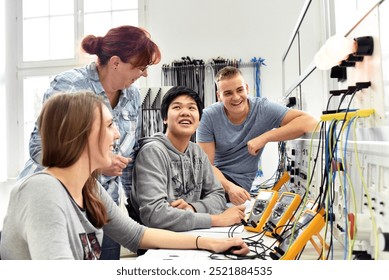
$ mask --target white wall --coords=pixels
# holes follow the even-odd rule
[[[4,134],[6,129],[5,116],[5,107],[0,107],[0,129],[1,133],[0,140],[0,159],[6,158],[6,138]],[[0,106],[5,106],[5,66],[2,62],[0,65]],[[5,15],[5,4],[4,0],[0,0],[0,38],[5,38],[5,23],[4,19]],[[0,182],[7,180],[7,167],[5,161],[0,160]],[[5,40],[0,40],[0,61],[4,61],[6,56],[5,53]]]
[[[282,56],[285,51],[305,0],[240,0],[145,0],[146,8],[144,27],[151,33],[152,38],[160,47],[162,54],[162,61],[156,66],[150,67],[146,87],[161,86],[161,78],[160,69],[163,64],[168,64],[185,56],[193,58],[207,60],[218,56],[228,59],[240,59],[247,61],[254,57],[260,57],[265,58],[265,65],[261,69],[262,95],[273,101],[278,101],[282,95]],[[278,162],[277,143],[269,143],[262,156],[263,179],[267,179],[275,172]]]
[[[262,68],[262,94],[276,101],[281,96],[282,82],[281,59],[305,0],[246,0],[242,1],[230,0],[145,0],[146,8],[145,28],[149,30],[154,41],[160,46],[163,58],[160,64],[150,68],[147,86],[159,86],[161,82],[160,67],[184,56],[207,60],[218,56],[231,59],[240,59],[247,61],[254,57],[263,57],[267,65]]]

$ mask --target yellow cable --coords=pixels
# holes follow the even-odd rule
[[[310,168],[310,162],[311,157],[310,157],[312,149],[312,144],[314,136],[314,133],[320,125],[321,121],[320,121],[315,127],[312,133],[311,139],[310,142],[310,146],[308,162],[307,176],[308,180],[308,184],[306,188],[306,194],[304,197],[302,207],[300,207],[300,209],[296,217],[295,221],[296,221],[293,225],[291,231],[291,238],[289,242],[289,245],[285,253],[288,251],[292,244],[294,240],[294,235],[295,229],[297,222],[300,218],[304,211],[304,208],[306,205],[307,198],[309,193],[310,183],[310,175],[311,177]]]
[[[309,190],[310,189],[312,180],[311,179],[312,174],[311,171],[311,163],[313,144],[313,133],[310,141],[308,156],[308,164],[307,169],[308,177],[307,175],[308,182],[306,193],[308,194],[304,197],[303,205],[305,206],[308,198]],[[327,239],[323,238],[322,241],[322,250],[323,250],[321,259],[325,259],[325,254],[324,254],[326,242],[324,241]],[[321,126],[322,122],[323,121],[319,121],[316,126],[314,130],[315,131],[316,131],[320,124]],[[299,216],[303,213],[302,212],[301,210]]]
[[[358,153],[356,137],[356,125],[358,117],[357,116],[354,122],[354,127],[353,131],[354,135],[354,150],[356,155],[356,159],[358,171],[360,177],[362,181],[363,187],[365,191],[367,199],[368,207],[372,222],[373,232],[374,232],[375,246],[375,252],[374,257],[376,261],[378,258],[378,235],[376,223],[375,218],[375,216],[373,212],[371,202],[371,198],[364,178],[362,172],[359,160]]]
[[[306,194],[308,194],[304,196],[303,205],[305,207],[309,192],[307,191],[310,189],[311,185],[311,175],[312,177],[311,170],[311,163],[313,144],[314,135],[312,132],[312,136],[310,140],[309,150],[308,155],[307,178],[308,186],[307,184]],[[322,122],[323,121],[319,121],[316,126],[314,130],[315,132],[319,126]],[[301,209],[300,214],[301,216],[302,211]],[[320,139],[319,140],[320,142]]]
[[[304,207],[306,206],[307,198],[309,193],[311,178],[311,171],[310,173],[311,165],[311,157],[313,144],[312,143],[314,138],[314,134],[313,132],[310,140],[310,144],[308,157],[307,178],[308,184],[306,190],[306,194],[304,197],[302,206],[298,212],[297,217],[295,220],[298,220],[301,216],[304,211]],[[316,131],[321,122],[320,120],[313,131]]]

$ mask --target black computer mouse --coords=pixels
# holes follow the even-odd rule
[[[221,254],[230,255],[235,255],[235,253],[233,251],[239,250],[243,247],[239,246],[233,246],[223,252],[221,252]]]

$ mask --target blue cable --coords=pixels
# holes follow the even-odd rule
[[[260,87],[261,85],[260,73],[260,69],[262,65],[266,66],[267,65],[263,62],[266,60],[260,57],[258,59],[255,57],[254,56],[251,60],[254,64],[254,72],[255,96],[257,97],[261,97]]]
[[[329,137],[331,128],[334,121],[331,121],[331,123],[325,136],[326,140],[325,138],[325,174],[328,174],[329,171],[328,166],[328,161],[330,156],[329,153]]]
[[[331,168],[331,166],[334,159],[334,161],[335,165],[337,162],[337,144],[338,144],[337,140],[338,138],[336,134],[336,129],[338,122],[334,120],[333,123],[333,125],[331,125],[333,133],[333,137],[332,137],[335,142],[333,145],[333,147],[332,151],[333,155],[329,163]],[[332,179],[331,184],[336,181],[336,176],[337,172],[336,171],[336,167],[335,170],[332,171]],[[333,204],[332,202],[330,206],[329,204],[330,215],[331,213],[330,217],[333,217],[334,210],[333,208]],[[331,246],[331,259],[333,259],[334,251],[333,246]],[[333,227],[333,221],[331,218],[331,227]]]
[[[332,164],[334,155],[336,159],[337,151],[337,146],[336,128],[337,122],[336,120],[332,120],[325,136],[325,174],[330,174]],[[327,206],[329,207],[328,208],[329,216],[332,217],[334,212],[332,203]],[[331,172],[332,176],[332,183],[336,178],[336,173],[337,172],[333,171]],[[336,141],[333,145],[332,143],[332,149],[330,154],[330,138],[332,138],[332,141]],[[332,246],[331,249],[331,258],[333,259],[334,250]],[[328,177],[327,182],[328,187],[330,187],[331,182],[330,182]],[[330,219],[331,229],[333,226],[333,221],[334,220]],[[330,192],[326,195],[330,196]]]

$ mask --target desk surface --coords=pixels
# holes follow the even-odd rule
[[[249,254],[259,254],[265,251],[267,256],[266,259],[270,259],[269,254],[277,244],[277,239],[264,235],[265,234],[248,231],[242,226],[224,227],[215,227],[208,229],[201,229],[184,232],[183,233],[199,236],[198,235],[218,238],[235,237],[240,237],[244,239],[247,244],[253,243],[260,244],[255,246],[249,246],[252,252]],[[200,259],[205,260],[209,260],[212,254],[208,251],[194,250],[167,250],[157,249],[155,250],[149,250],[143,255],[138,257],[138,259],[177,260]],[[321,247],[321,240],[319,240],[318,236],[313,236],[312,242],[308,242],[299,258],[303,260],[317,260],[320,256],[314,245]],[[333,248],[329,257],[329,259],[335,259],[339,260],[343,259],[343,246],[333,238]],[[246,214],[249,214],[252,208],[255,198],[250,201],[246,201]],[[212,256],[221,259],[231,259],[231,257],[227,257],[219,254]],[[328,255],[328,250],[325,250],[325,255]],[[258,256],[257,260],[260,259]]]
[[[148,260],[152,259],[159,260],[189,260],[193,259],[200,260],[210,260],[212,253],[201,250],[173,250],[157,249],[155,250],[149,250],[143,255],[138,257],[137,259],[142,260],[146,259]],[[258,233],[247,231],[242,226],[233,232],[233,236],[243,238],[247,244],[249,240],[260,241],[265,246],[272,248],[277,242],[275,239],[262,234],[258,235]],[[184,232],[185,234],[198,235],[220,238],[231,237],[231,231],[229,234],[229,228],[210,228],[212,229],[198,230]],[[319,255],[312,243],[308,242],[299,259],[304,260],[318,260]],[[343,247],[337,242],[335,241],[333,251],[333,259],[343,259]],[[234,256],[224,256],[220,254],[214,255],[212,256],[216,259],[234,259]],[[257,249],[258,253],[266,249]],[[252,250],[256,249],[250,246],[251,251]],[[267,256],[271,250],[267,250]],[[269,256],[265,259],[271,259]],[[317,239],[313,240],[318,243]],[[326,254],[329,253],[327,249]],[[258,260],[261,258],[255,258]]]

